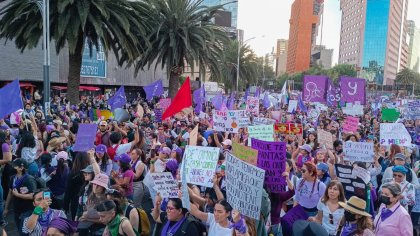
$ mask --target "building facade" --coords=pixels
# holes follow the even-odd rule
[[[225,10],[231,12],[231,27],[236,28],[237,28],[238,7],[238,1],[224,0],[203,0],[202,5],[207,6],[214,6],[222,4],[227,4],[223,6]]]
[[[389,85],[394,84],[397,72],[408,65],[407,23],[407,19],[408,0],[341,0],[340,5],[342,13],[339,60],[339,64],[354,64],[359,72],[360,77],[367,79],[369,83]]]
[[[332,66],[333,49],[328,49],[323,45],[316,45],[312,52],[311,65],[316,65],[320,66],[325,69],[330,69]]]
[[[284,39],[279,39],[277,40],[276,49],[276,55],[275,53],[276,61],[276,65],[275,70],[276,76],[278,76],[286,72],[287,57],[288,47],[288,40]]]
[[[291,10],[291,16],[289,21],[290,25],[289,32],[288,48],[287,59],[286,72],[290,74],[307,70],[310,66],[311,58],[311,52],[315,45],[321,16],[323,11],[323,0],[295,0],[292,5]]]
[[[414,21],[409,20],[408,23],[408,36],[409,48],[408,67],[413,70],[419,73],[420,73],[420,29],[416,27],[416,26]]]

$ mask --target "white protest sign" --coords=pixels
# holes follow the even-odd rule
[[[288,109],[288,113],[292,113],[292,112],[297,110],[298,101],[296,100],[289,100]]]
[[[272,125],[276,123],[276,120],[268,118],[260,117],[253,117],[253,124],[256,125]]]
[[[380,126],[380,144],[383,145],[387,145],[396,144],[400,146],[404,146],[409,147],[411,146],[412,139],[410,135],[405,127],[402,123],[381,123]]]
[[[361,115],[365,114],[363,112],[363,105],[353,105],[348,103],[348,104],[345,105],[347,106],[342,108],[343,113],[349,115],[354,116]]]
[[[344,153],[344,160],[348,161],[359,162],[373,162],[374,160],[374,145],[373,143],[365,142],[354,142],[348,141],[344,143],[343,151]]]
[[[172,175],[172,173],[168,172],[164,172],[162,173],[151,173],[151,177],[152,177],[154,183],[154,187],[153,188],[164,198],[178,198],[178,185],[177,181],[175,181]]]
[[[249,164],[229,154],[226,158],[226,190],[227,200],[233,208],[238,210],[241,213],[251,218],[259,220],[261,208],[262,192],[265,174],[265,170]]]
[[[259,112],[259,98],[255,97],[248,96],[247,98],[246,105],[246,112],[255,116],[258,116]]]
[[[318,120],[319,114],[320,116],[320,111],[316,109],[311,109],[308,114],[309,119],[314,120],[312,121]]]
[[[274,126],[272,125],[259,125],[255,126],[249,126],[248,129],[248,141],[249,147],[251,144],[251,138],[254,138],[259,140],[268,141],[274,141],[274,136],[273,138],[274,130]]]
[[[239,129],[239,128],[243,128],[249,125],[249,115],[248,117],[245,111],[246,110],[229,110],[227,111],[214,111],[213,114],[213,126],[214,130],[218,131],[234,133],[238,133]]]
[[[371,178],[370,171],[361,167],[357,166],[354,166],[352,172],[352,174],[356,177],[358,177],[363,180],[365,184],[368,184],[370,182]]]
[[[319,144],[325,145],[327,149],[333,149],[333,137],[331,133],[320,129],[317,132],[318,140]]]
[[[155,172],[160,173],[164,172],[164,171],[166,167],[166,163],[162,161],[159,159],[157,159],[154,164]]]
[[[192,146],[187,145],[185,151],[183,158],[183,162],[185,162],[186,178],[187,183],[208,187],[213,187],[212,179],[215,174],[217,162],[219,157],[220,149],[216,147],[212,147]]]

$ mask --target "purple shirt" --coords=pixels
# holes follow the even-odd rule
[[[3,143],[1,147],[2,149],[2,153],[5,153],[10,151],[10,148],[8,144],[7,143]]]
[[[133,194],[133,182],[135,174],[134,173],[131,169],[130,169],[126,171],[122,174],[122,178],[124,178],[128,177],[130,181],[129,182],[128,187],[127,185],[127,190],[125,194],[125,196],[129,196]]]
[[[384,204],[381,205],[377,215],[376,216],[374,221],[375,235],[382,236],[393,236],[400,235],[409,236],[413,236],[413,227],[411,219],[409,214],[404,207],[398,203],[393,206],[390,210],[394,213],[383,221],[381,218],[381,212],[383,208],[386,208]]]
[[[284,202],[291,198],[295,193],[294,188],[293,190],[289,190],[286,192],[275,193],[271,193],[270,197],[271,201],[271,221],[272,225],[275,225],[280,223],[281,221],[280,213],[281,213],[283,202]]]
[[[320,198],[324,195],[326,188],[325,184],[316,179],[315,185],[314,182],[305,181],[303,179],[299,179],[297,182],[295,189],[296,193],[295,194],[295,201],[299,203],[302,207],[307,208],[316,208]],[[304,182],[302,185],[302,181],[304,181]]]

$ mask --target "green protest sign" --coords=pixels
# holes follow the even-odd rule
[[[389,121],[393,122],[397,121],[401,113],[394,108],[385,108],[383,109],[382,110],[382,115],[381,117],[382,121]]]

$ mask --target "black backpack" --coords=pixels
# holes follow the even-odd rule
[[[185,222],[183,224],[181,229],[182,235],[189,235],[187,232],[187,230],[190,224],[195,224],[196,228],[197,227],[199,234],[198,236],[207,235],[207,229],[205,225],[200,221],[191,215],[187,213],[186,217],[187,217]]]

